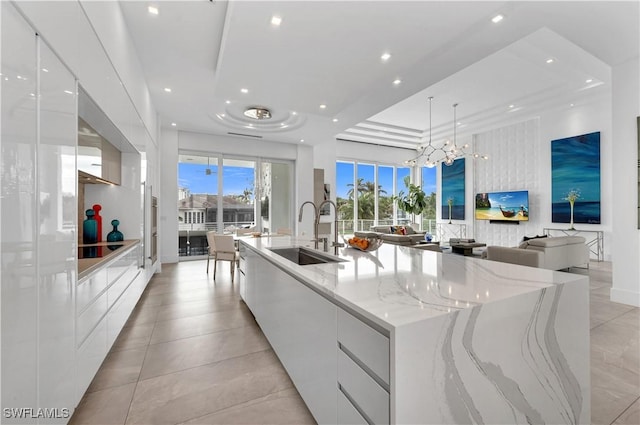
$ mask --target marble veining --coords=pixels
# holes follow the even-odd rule
[[[275,246],[303,246],[309,242],[285,238],[247,240],[246,244],[264,258],[347,311],[356,312],[365,319],[388,330],[391,343],[391,423],[469,424],[585,424],[590,422],[589,365],[589,282],[585,276],[532,268],[391,245],[383,245],[375,252],[361,253],[348,248],[342,249],[339,256],[347,262],[299,266],[263,248]]]

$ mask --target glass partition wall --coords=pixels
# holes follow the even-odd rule
[[[238,228],[254,228],[258,231],[269,232],[278,229],[292,229],[293,171],[293,161],[275,161],[259,158],[233,158],[220,155],[195,154],[183,152],[179,155],[178,170],[178,224],[179,230],[178,243],[179,257],[183,259],[204,256],[207,250],[206,231],[213,231],[223,234],[235,234]]]

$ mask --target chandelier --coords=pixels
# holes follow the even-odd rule
[[[456,129],[457,125],[456,116],[456,109],[459,104],[453,104],[454,111],[453,128],[453,140],[452,144],[448,139],[442,146],[435,147],[432,142],[432,103],[433,97],[429,97],[429,135],[427,145],[420,147],[418,155],[413,158],[406,160],[404,164],[414,166],[423,161],[425,166],[431,168],[442,162],[448,166],[452,165],[455,160],[466,156],[470,156],[476,158],[488,159],[488,156],[468,151],[469,145],[458,146],[456,142]]]

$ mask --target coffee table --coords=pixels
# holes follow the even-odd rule
[[[451,245],[452,252],[457,254],[461,254],[465,256],[469,256],[473,254],[473,248],[484,247],[487,245],[483,243],[473,243],[460,243]]]

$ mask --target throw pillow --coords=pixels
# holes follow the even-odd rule
[[[390,233],[392,234],[396,234],[396,227],[394,226],[390,226]]]
[[[525,236],[523,238],[523,242],[525,242],[532,239],[542,238],[546,238],[548,236],[546,235],[537,235],[533,237],[529,237]]]

